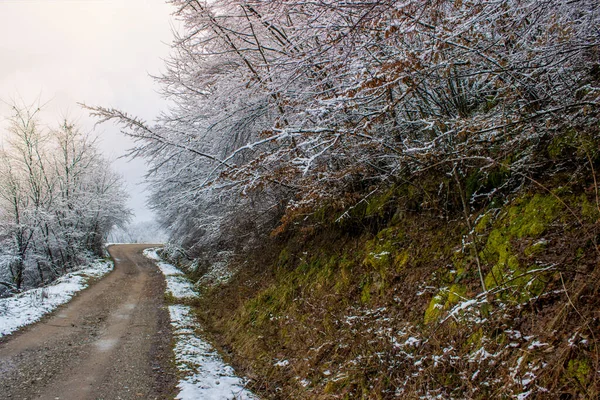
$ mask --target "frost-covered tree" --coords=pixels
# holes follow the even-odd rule
[[[97,150],[91,136],[80,131],[66,120],[58,129],[49,130],[40,126],[37,115],[39,109],[13,107],[13,112],[0,155],[0,280],[4,288],[13,291],[49,281],[79,265],[91,254],[101,255],[103,242],[112,228],[129,220],[130,211],[125,207],[126,196],[120,177],[111,171],[108,163]]]
[[[184,30],[177,35],[165,73],[158,78],[172,106],[151,126],[118,110],[103,108],[92,109],[101,120],[117,120],[138,143],[131,154],[149,158],[152,164],[153,201],[165,225],[188,246],[201,235],[217,237],[224,223],[237,215],[279,215],[283,205],[290,221],[327,203],[344,209],[362,201],[381,186],[397,180],[409,180],[434,168],[460,182],[471,169],[481,169],[483,176],[493,169],[507,169],[516,183],[540,166],[532,158],[534,147],[574,127],[580,132],[597,135],[600,68],[598,59],[600,6],[593,0],[566,0],[364,1],[358,2],[279,0],[221,0],[209,1],[172,0],[176,15],[183,22]],[[260,205],[255,213],[248,210],[250,192]],[[470,199],[463,199],[465,212]]]

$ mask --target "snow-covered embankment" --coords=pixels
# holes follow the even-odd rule
[[[204,399],[258,399],[246,389],[244,380],[236,376],[232,367],[226,364],[212,346],[195,333],[201,329],[192,312],[191,307],[181,304],[169,305],[169,311],[174,335],[176,339],[175,350],[176,362],[181,375],[178,385],[180,391],[176,398],[181,400]],[[154,249],[148,249],[143,252],[145,256],[156,261],[158,266],[165,276],[167,287],[166,292],[178,300],[198,296],[192,284],[179,269],[172,265],[162,261]]]

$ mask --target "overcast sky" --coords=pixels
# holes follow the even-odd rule
[[[118,108],[151,122],[166,105],[157,92],[159,88],[148,74],[156,75],[162,70],[163,60],[168,56],[173,22],[171,17],[172,7],[161,0],[0,0],[0,100],[22,99],[28,104],[40,99],[42,103],[49,102],[42,117],[45,123],[52,125],[59,122],[65,115],[77,120],[85,130],[93,129],[94,121],[76,103],[83,102],[89,105],[99,105]],[[113,126],[103,125],[96,128],[101,138],[100,148],[114,161],[114,169],[124,176],[131,194],[130,207],[134,209],[137,222],[152,219],[152,214],[145,206],[145,194],[141,185],[145,169],[143,161],[118,159],[132,143]],[[4,104],[0,106],[0,117],[6,118],[10,112]]]

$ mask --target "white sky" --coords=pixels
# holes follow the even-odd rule
[[[92,130],[95,122],[78,106],[77,102],[118,108],[151,122],[167,104],[157,93],[158,87],[149,75],[158,75],[169,52],[168,45],[172,40],[171,27],[174,22],[171,17],[172,7],[161,0],[0,0],[0,100],[22,99],[28,105],[39,99],[42,103],[49,102],[42,117],[45,123],[55,125],[65,116],[76,120],[83,129]],[[96,128],[101,139],[100,147],[110,159],[114,159],[113,168],[125,177],[131,197],[130,206],[136,213],[136,222],[154,218],[145,205],[145,196],[141,182],[146,168],[142,160],[127,161],[119,158],[131,144],[113,125],[102,125]],[[0,104],[0,118],[6,118],[10,113],[5,104]]]

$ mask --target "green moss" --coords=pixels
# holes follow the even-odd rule
[[[438,320],[442,316],[443,312],[448,310],[452,307],[465,299],[466,297],[467,288],[463,285],[459,284],[454,284],[449,288],[442,288],[431,300],[425,312],[424,319],[424,324],[429,324]]]
[[[467,198],[471,198],[471,197],[476,191],[480,189],[482,185],[481,182],[483,174],[478,170],[477,170],[466,177],[465,184],[466,194]]]
[[[371,281],[368,279],[366,279],[362,282],[361,287],[361,302],[364,303],[369,303],[371,300]]]
[[[492,289],[501,285],[505,285],[513,290],[503,292],[499,297],[509,300],[516,301],[520,303],[526,302],[535,297],[541,294],[546,284],[545,280],[546,274],[538,272],[539,266],[534,266],[527,268],[523,268],[517,265],[511,264],[504,266],[500,264],[496,264],[489,273],[485,276],[485,283],[487,290]]]
[[[581,205],[581,213],[584,220],[591,223],[596,223],[600,218],[600,212],[597,204],[590,202],[583,193],[579,198]]]
[[[526,256],[531,256],[542,253],[547,247],[548,242],[544,240],[541,240],[534,243],[530,246],[525,249],[524,252]]]
[[[586,387],[588,384],[592,376],[592,369],[588,360],[584,358],[580,358],[578,359],[573,359],[568,362],[567,371],[567,377],[577,380],[581,386]]]
[[[497,264],[492,267],[491,271],[487,274],[484,280],[485,285],[488,290],[492,289],[498,286],[504,282],[505,269],[501,264]]]
[[[543,291],[547,284],[548,274],[533,272],[539,270],[539,266],[532,266],[527,269],[528,274],[527,274],[521,278],[523,280],[517,280],[519,285],[523,285],[526,290],[522,293],[520,301],[523,302],[529,301],[531,298],[539,296]]]
[[[530,199],[526,199],[519,201],[508,210],[509,222],[509,227],[508,232],[513,236],[517,238],[529,237],[538,238],[557,217],[562,208],[561,203],[553,196],[536,194]]]
[[[587,158],[589,155],[593,160],[598,153],[597,139],[583,132],[578,132],[575,128],[571,128],[561,135],[556,136],[550,143],[547,148],[548,154],[552,159],[558,159],[567,157],[571,157],[575,155]]]
[[[455,284],[450,287],[449,292],[448,298],[444,308],[447,309],[456,304],[464,300],[465,300],[467,290],[465,286],[460,284]]]
[[[365,213],[367,217],[371,216],[382,215],[384,212],[387,204],[393,199],[396,189],[397,188],[393,187],[381,194],[372,196],[369,200]]]
[[[396,272],[402,272],[405,268],[409,261],[410,257],[410,250],[406,249],[402,251],[394,258],[394,265]]]
[[[381,271],[390,268],[394,259],[394,255],[397,249],[399,241],[403,240],[403,232],[396,228],[387,228],[380,231],[374,239],[367,241],[365,245],[366,254],[363,263],[377,271]]]
[[[486,213],[480,218],[474,228],[476,233],[483,233],[487,230],[490,225],[492,221],[492,217],[490,213]]]
[[[489,235],[485,246],[480,255],[480,258],[485,262],[489,264],[497,264],[506,265],[511,254],[510,247],[510,236],[507,235],[506,229],[499,228],[501,229],[494,229]]]
[[[499,187],[507,180],[510,175],[510,169],[500,163],[499,166],[494,169],[483,172],[481,170],[477,170],[468,175],[465,180],[465,190],[467,199],[470,199],[476,193],[482,193],[489,192],[494,189]],[[507,160],[505,164],[509,165],[509,160]]]
[[[364,264],[378,271],[379,271],[388,267],[391,265],[393,247],[389,246],[383,246],[377,246],[374,251],[368,252],[364,260]]]
[[[389,284],[390,277],[395,273],[401,272],[408,263],[410,254],[408,249],[401,250],[400,246],[404,236],[404,232],[397,227],[392,227],[381,230],[373,239],[366,242],[364,248],[364,257],[362,262],[369,270],[370,277],[369,284],[369,295],[365,291],[361,297],[363,302],[369,302],[371,294],[378,293],[383,296]]]
[[[454,251],[452,255],[452,262],[454,269],[449,271],[444,275],[442,279],[443,283],[447,284],[458,283],[469,277],[473,271],[467,266],[474,265],[475,261],[473,254],[466,254],[461,251]]]
[[[564,156],[567,152],[572,151],[576,148],[577,144],[577,131],[573,129],[569,129],[565,134],[557,136],[551,141],[547,148],[548,155],[553,159],[558,159]]]
[[[431,300],[425,312],[424,319],[424,324],[429,324],[438,320],[444,310],[444,306],[448,298],[449,293],[447,288],[442,288]]]
[[[533,275],[528,273],[538,267],[528,268],[519,264],[519,260],[512,247],[512,242],[523,239],[533,239],[538,238],[545,232],[549,225],[557,219],[562,209],[561,203],[553,196],[536,194],[532,197],[520,198],[513,202],[495,224],[480,255],[482,262],[493,266],[483,280],[488,290],[503,285],[508,285],[512,287],[512,291],[503,292],[503,296],[507,299],[523,302],[539,294],[545,285],[543,281],[543,275]],[[524,250],[525,255],[530,256],[542,252],[546,246],[546,242],[540,240]]]

